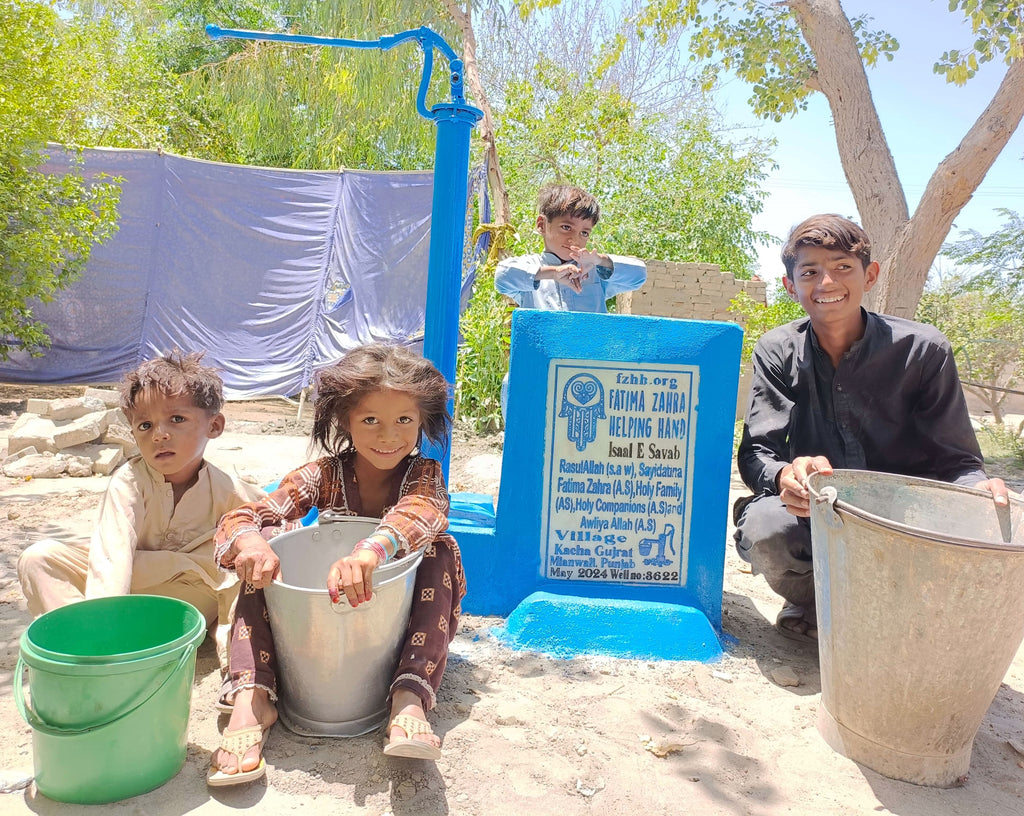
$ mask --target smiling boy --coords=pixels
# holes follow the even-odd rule
[[[878,280],[879,264],[871,260],[870,239],[858,225],[837,215],[815,215],[795,227],[782,251],[786,291],[809,315],[765,334],[755,346],[750,400],[737,458],[740,475],[755,495],[738,499],[734,508],[736,550],[785,602],[775,624],[780,633],[793,639],[814,642],[817,636],[808,493],[803,483],[811,472],[831,473],[833,467],[868,470],[935,479],[990,490],[998,503],[1007,504],[1007,490],[1001,479],[988,479],[966,406],[949,342],[935,327],[864,310],[860,302]]]
[[[592,232],[600,219],[600,208],[594,196],[577,187],[565,184],[551,184],[542,188],[538,196],[536,230],[542,236],[544,253],[510,258],[499,263],[495,273],[495,287],[522,307],[548,310],[605,313],[607,300],[615,295],[637,289],[646,281],[646,265],[638,259],[601,253],[587,248]]]
[[[18,573],[29,611],[35,616],[82,599],[130,594],[153,594],[182,599],[196,606],[217,638],[218,652],[225,659],[231,605],[238,589],[235,577],[217,569],[213,556],[213,534],[222,515],[263,495],[261,490],[221,471],[204,460],[206,444],[224,431],[223,384],[215,369],[201,364],[202,353],[187,354],[177,352],[145,362],[124,377],[121,386],[121,405],[141,454],[127,461],[111,477],[91,541],[68,544],[46,539],[31,546],[18,559]]]

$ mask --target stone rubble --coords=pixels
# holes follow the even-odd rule
[[[119,407],[119,392],[111,389],[86,388],[81,397],[54,399],[28,399],[25,412],[18,417],[9,436],[6,455],[0,462],[0,468],[6,477],[27,479],[108,475],[127,458],[136,455],[138,451],[127,420]]]

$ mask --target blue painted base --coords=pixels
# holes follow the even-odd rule
[[[470,526],[493,529],[495,525],[495,510],[492,496],[488,494],[481,494],[464,492],[450,493],[449,522]]]
[[[560,658],[567,658],[582,654],[597,654],[634,659],[692,660],[710,662],[722,656],[722,650],[718,637],[705,615],[695,608],[675,604],[644,601],[590,598],[535,592],[528,596],[513,610],[504,627],[499,627],[494,631],[501,641],[515,649],[534,651]]]

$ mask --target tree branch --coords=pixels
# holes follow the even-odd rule
[[[452,18],[461,29],[463,36],[463,52],[464,76],[473,94],[483,113],[483,117],[480,127],[480,136],[486,146],[485,152],[488,168],[488,180],[494,203],[495,216],[492,221],[500,226],[511,223],[509,199],[502,172],[496,145],[494,123],[489,99],[483,87],[475,54],[477,45],[471,18],[471,0],[467,0],[466,9],[462,9],[456,0],[444,0],[445,6]]]

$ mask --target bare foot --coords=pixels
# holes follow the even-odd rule
[[[425,722],[427,721],[420,697],[411,691],[404,689],[397,689],[393,695],[389,723],[398,715],[406,715]],[[398,741],[409,739],[427,744],[439,750],[442,740],[434,733],[425,733],[409,734],[402,728],[396,725],[390,728],[388,734],[389,741],[394,740]]]
[[[268,692],[263,689],[251,688],[239,691],[234,698],[234,704],[229,722],[225,730],[234,731],[249,727],[259,726],[266,732],[276,721],[278,716],[276,706],[270,701]],[[234,754],[219,748],[214,753],[212,759],[212,767],[226,774],[238,773],[237,760]],[[249,771],[259,766],[261,755],[261,744],[257,742],[242,755],[241,771]]]

